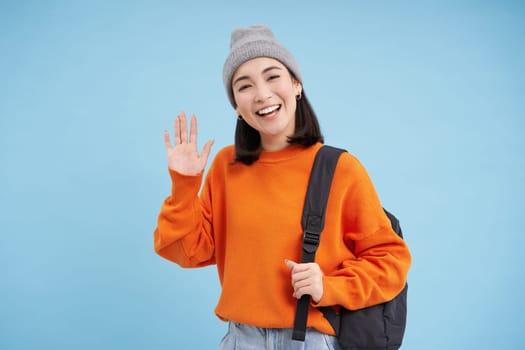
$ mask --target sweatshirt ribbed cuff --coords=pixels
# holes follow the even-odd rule
[[[181,192],[183,193],[192,194],[192,196],[199,191],[202,182],[203,172],[196,175],[188,175],[182,174],[169,168],[168,167],[170,177],[172,182],[172,186],[171,190],[173,198],[176,194],[180,196]],[[182,192],[181,189],[185,189]]]

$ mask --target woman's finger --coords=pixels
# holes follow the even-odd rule
[[[175,118],[174,127],[174,139],[175,145],[177,145],[181,143],[180,118],[180,114]]]
[[[167,130],[164,130],[164,141],[166,148],[168,152],[171,150],[171,145],[169,133]]]
[[[303,280],[295,282],[293,285],[294,289],[298,290],[304,288],[306,288],[312,285],[313,285],[313,281],[309,279],[305,280]]]
[[[191,118],[190,125],[190,137],[189,142],[192,143],[197,143],[197,120],[195,115],[193,114]]]
[[[184,112],[181,112],[179,116],[180,116],[180,140],[181,142],[179,143],[188,143],[188,136],[187,123],[186,116]]]
[[[312,273],[308,271],[304,271],[304,272],[293,273],[292,276],[292,283],[296,283],[307,279],[313,276],[313,273]]]
[[[201,157],[203,158],[204,163],[206,163],[210,154],[211,150],[212,145],[213,147],[214,141],[215,140],[210,140],[204,145]]]
[[[311,291],[309,290],[308,286],[304,286],[302,287],[298,287],[294,288],[294,296],[299,299],[304,295],[311,295]]]

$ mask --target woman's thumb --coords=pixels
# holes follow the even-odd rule
[[[297,263],[291,260],[285,259],[285,264],[286,264],[288,268],[293,269],[294,266],[298,264]]]

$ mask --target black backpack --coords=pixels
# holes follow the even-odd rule
[[[332,307],[323,307],[319,308],[335,330],[342,349],[347,350],[359,350],[363,349],[372,350],[397,350],[401,346],[406,324],[407,300],[407,284],[404,289],[391,301],[362,309],[356,310],[348,310],[341,307],[341,311],[338,315]],[[311,173],[303,210],[302,225],[304,233],[302,263],[313,262],[324,226],[325,211],[333,176],[339,156],[346,150],[324,145],[317,153]],[[296,312],[294,328],[292,339],[304,341],[305,337],[310,296],[305,294],[298,302]],[[402,230],[396,217],[385,210],[395,232],[402,238]]]

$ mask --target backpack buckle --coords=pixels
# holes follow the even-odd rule
[[[304,231],[303,242],[303,249],[308,253],[314,253],[317,249],[319,245],[320,239],[320,233],[308,231]]]

